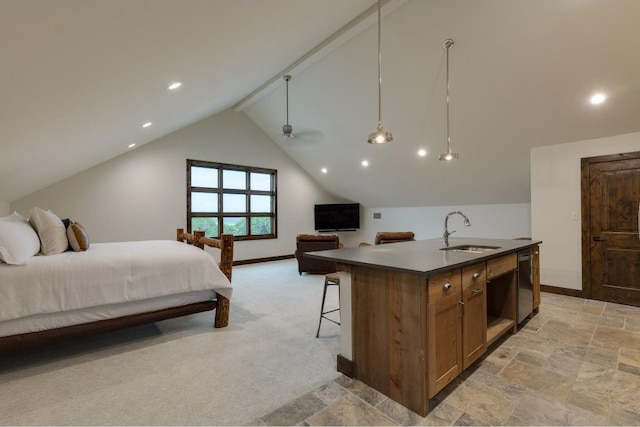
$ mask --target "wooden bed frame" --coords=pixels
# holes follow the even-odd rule
[[[120,329],[215,309],[215,316],[214,327],[219,328],[226,327],[228,323],[230,306],[229,299],[218,294],[216,299],[193,303],[187,305],[120,317],[36,332],[0,337],[0,352],[12,350],[30,348],[64,340],[116,330]],[[186,233],[180,227],[177,231],[177,240],[196,246],[204,250],[205,246],[211,246],[221,250],[219,268],[231,282],[233,260],[234,240],[232,234],[222,234],[220,239],[206,238],[204,231],[194,231],[194,234]]]

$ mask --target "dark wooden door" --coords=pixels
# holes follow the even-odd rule
[[[640,199],[640,152],[617,155],[583,159],[583,205],[587,201],[587,212],[583,212],[583,256],[588,256],[583,269],[583,283],[588,298],[640,306],[640,241],[638,215]],[[588,173],[588,179],[584,176]]]

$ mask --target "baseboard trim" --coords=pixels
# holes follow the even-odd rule
[[[353,370],[353,362],[350,360],[344,357],[340,354],[338,354],[337,357],[337,371],[343,374],[348,377],[353,378],[354,374]]]
[[[291,259],[295,257],[292,253],[289,255],[285,255],[270,257],[258,258],[243,260],[238,260],[233,262],[234,266],[251,264],[267,262],[283,260],[287,259]]]
[[[581,290],[570,289],[559,287],[540,284],[540,291],[568,296],[577,297],[583,297]]]

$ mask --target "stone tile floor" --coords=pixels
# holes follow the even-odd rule
[[[431,412],[424,418],[398,404],[359,381],[342,376],[254,421],[252,425],[550,425],[640,425],[640,308],[543,292],[540,312],[524,324],[517,334],[508,336],[430,401]]]

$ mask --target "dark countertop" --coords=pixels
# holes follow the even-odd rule
[[[496,246],[500,248],[484,253],[470,253],[440,250],[443,246],[441,238],[388,244],[320,251],[307,252],[303,255],[315,258],[332,260],[349,265],[357,265],[416,273],[428,276],[439,274],[452,269],[462,267],[518,251],[541,243],[542,241],[474,238],[449,238],[449,247],[464,245]]]

